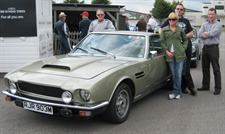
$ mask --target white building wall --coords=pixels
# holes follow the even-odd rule
[[[221,25],[225,25],[225,0],[211,0],[211,2],[209,3],[203,3],[202,8],[202,12],[186,12],[184,16],[184,17],[189,19],[190,23],[195,26],[201,26],[203,22],[205,22],[208,18],[208,9],[211,8],[216,8],[217,12],[217,19],[223,24]],[[221,9],[217,9],[218,5],[219,6],[223,7],[222,11]]]
[[[208,9],[211,8],[215,8],[217,11],[217,19],[221,21],[220,22],[223,24],[221,25],[225,25],[225,0],[211,0],[211,3],[205,3],[204,2],[202,11],[202,16],[204,19],[205,22],[208,18]],[[219,9],[219,7],[222,7],[222,9]]]
[[[37,13],[38,18],[37,25],[38,33],[39,41],[38,39],[39,45],[39,58],[49,57],[49,56],[53,55],[53,37],[52,20],[52,1],[50,0],[38,0],[37,2],[39,6],[38,6],[37,10],[38,14]]]
[[[184,17],[188,19],[190,21],[191,25],[196,26],[200,26],[204,20],[203,19],[201,16],[202,14],[202,12],[189,12],[185,14]]]
[[[6,73],[27,63],[37,59],[46,57],[52,55],[53,55],[53,51],[52,22],[52,0],[36,0],[36,6],[37,36],[35,37],[0,37],[0,73]]]
[[[216,8],[216,6],[225,6],[225,0],[211,0],[211,3],[204,3],[203,6],[203,15],[207,15],[208,13],[208,9],[211,8]],[[225,9],[221,10],[218,10],[217,8],[217,15],[224,15],[225,13]]]
[[[17,37],[15,38],[1,38],[0,41],[0,73],[5,72],[7,72],[24,64],[34,59],[38,59],[39,58],[38,53],[37,37],[28,37],[30,38],[22,37]]]

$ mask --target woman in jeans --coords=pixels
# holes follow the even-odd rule
[[[168,62],[170,70],[172,74],[173,82],[173,89],[171,94],[169,94],[169,99],[180,99],[182,95],[181,83],[183,66],[184,62],[186,59],[185,49],[187,48],[188,40],[187,40],[185,32],[184,33],[183,29],[176,25],[178,21],[179,17],[178,15],[173,12],[168,15],[169,25],[163,28],[161,33],[160,35],[161,45],[166,54],[166,61]]]

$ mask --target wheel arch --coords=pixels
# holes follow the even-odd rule
[[[134,100],[135,92],[135,85],[133,81],[131,79],[128,78],[124,79],[121,81],[119,83],[116,87],[117,90],[117,88],[121,83],[125,83],[129,85],[130,89],[131,89],[132,101]],[[114,90],[114,92],[115,92],[115,91]]]

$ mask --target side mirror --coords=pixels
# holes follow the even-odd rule
[[[154,51],[150,51],[149,56],[151,58],[157,55],[157,51],[153,50]]]

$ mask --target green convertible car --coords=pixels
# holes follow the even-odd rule
[[[133,102],[166,85],[171,76],[167,63],[165,61],[165,55],[162,51],[159,41],[159,35],[153,33],[129,31],[115,31],[113,32],[93,32],[86,36],[69,54],[49,57],[35,61],[6,74],[4,78],[7,89],[1,92],[6,96],[6,101],[14,101],[15,105],[31,111],[52,115],[67,117],[79,116],[88,118],[98,114],[101,114],[104,119],[113,123],[122,123],[127,119]]]

